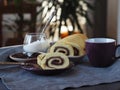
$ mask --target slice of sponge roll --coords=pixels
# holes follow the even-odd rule
[[[59,43],[56,43],[52,46],[51,47],[49,50],[49,52],[53,53],[54,52],[59,52],[65,54],[67,56],[73,56],[74,54],[74,50],[72,46],[63,42]]]
[[[81,54],[79,55],[85,55],[85,41],[87,38],[88,37],[84,34],[72,34],[74,35],[70,35],[56,42],[57,43],[67,43],[71,45],[73,45],[73,43],[78,45],[81,51]]]
[[[63,42],[67,45],[71,45],[73,49],[74,54],[72,55],[75,56],[82,56],[83,55],[82,50],[79,46],[78,44],[71,42]]]
[[[40,65],[43,70],[48,70],[61,69],[67,68],[70,64],[69,59],[65,54],[56,52],[54,53],[47,53],[43,55],[41,53],[37,58],[37,64]],[[41,58],[42,57],[44,58]]]
[[[59,42],[71,42],[76,43],[82,47],[85,47],[85,41],[87,38],[87,36],[83,34],[72,34],[74,35],[70,35],[58,41]]]

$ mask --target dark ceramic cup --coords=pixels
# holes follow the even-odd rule
[[[112,65],[117,59],[118,58],[120,57],[120,56],[116,57],[115,56],[116,51],[119,46],[116,45],[116,40],[108,38],[90,38],[92,39],[87,39],[86,42],[86,53],[88,57],[89,61],[92,66],[99,67],[106,67]]]

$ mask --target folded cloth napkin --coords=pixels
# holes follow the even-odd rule
[[[70,87],[79,87],[87,85],[95,85],[103,83],[109,83],[117,81],[120,81],[120,60],[117,60],[112,66],[105,68],[96,68],[89,65],[89,63],[82,63],[79,65],[77,65],[70,70],[61,74],[53,76],[43,76],[34,74],[30,72],[24,70],[17,66],[12,66],[14,65],[8,66],[0,66],[0,73],[1,71],[0,78],[1,78],[3,83],[5,84],[8,89],[13,90],[59,90],[64,89]],[[12,48],[4,49],[0,50],[1,53],[2,50],[2,55],[0,54],[0,58],[3,60],[2,58],[4,58],[4,60],[7,60],[7,55],[5,55],[6,53],[14,51],[15,52],[16,52],[22,47],[18,47],[16,48]]]
[[[0,48],[0,61],[10,61],[9,55],[14,53],[23,52],[22,45],[19,46],[9,47]],[[0,69],[1,69],[12,67],[16,67],[13,65],[14,66],[10,65],[0,65]],[[1,72],[0,74],[2,74]]]

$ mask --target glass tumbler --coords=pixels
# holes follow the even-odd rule
[[[25,36],[23,44],[23,50],[24,52],[23,53],[28,55],[29,56],[30,56],[35,53],[44,52],[48,51],[47,50],[50,46],[50,44],[45,34],[43,33],[27,33]]]

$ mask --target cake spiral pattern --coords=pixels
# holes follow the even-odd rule
[[[54,53],[51,53],[41,54],[37,57],[37,61],[38,65],[40,65],[43,70],[47,70],[60,69],[67,68],[69,65],[69,60],[67,56],[62,53],[56,53],[58,52]]]
[[[58,52],[63,53],[68,56],[73,56],[74,55],[74,51],[71,45],[70,45],[63,43],[58,43],[54,44],[50,49],[50,52],[54,53],[52,52]]]
[[[62,39],[58,41],[52,46],[51,45],[50,52],[61,52],[68,56],[81,56],[85,55],[85,41],[87,38],[87,36],[83,34],[75,34],[71,35]],[[66,50],[70,52],[71,53],[67,54],[63,51],[67,51]],[[65,48],[66,46],[67,48],[68,49]]]

